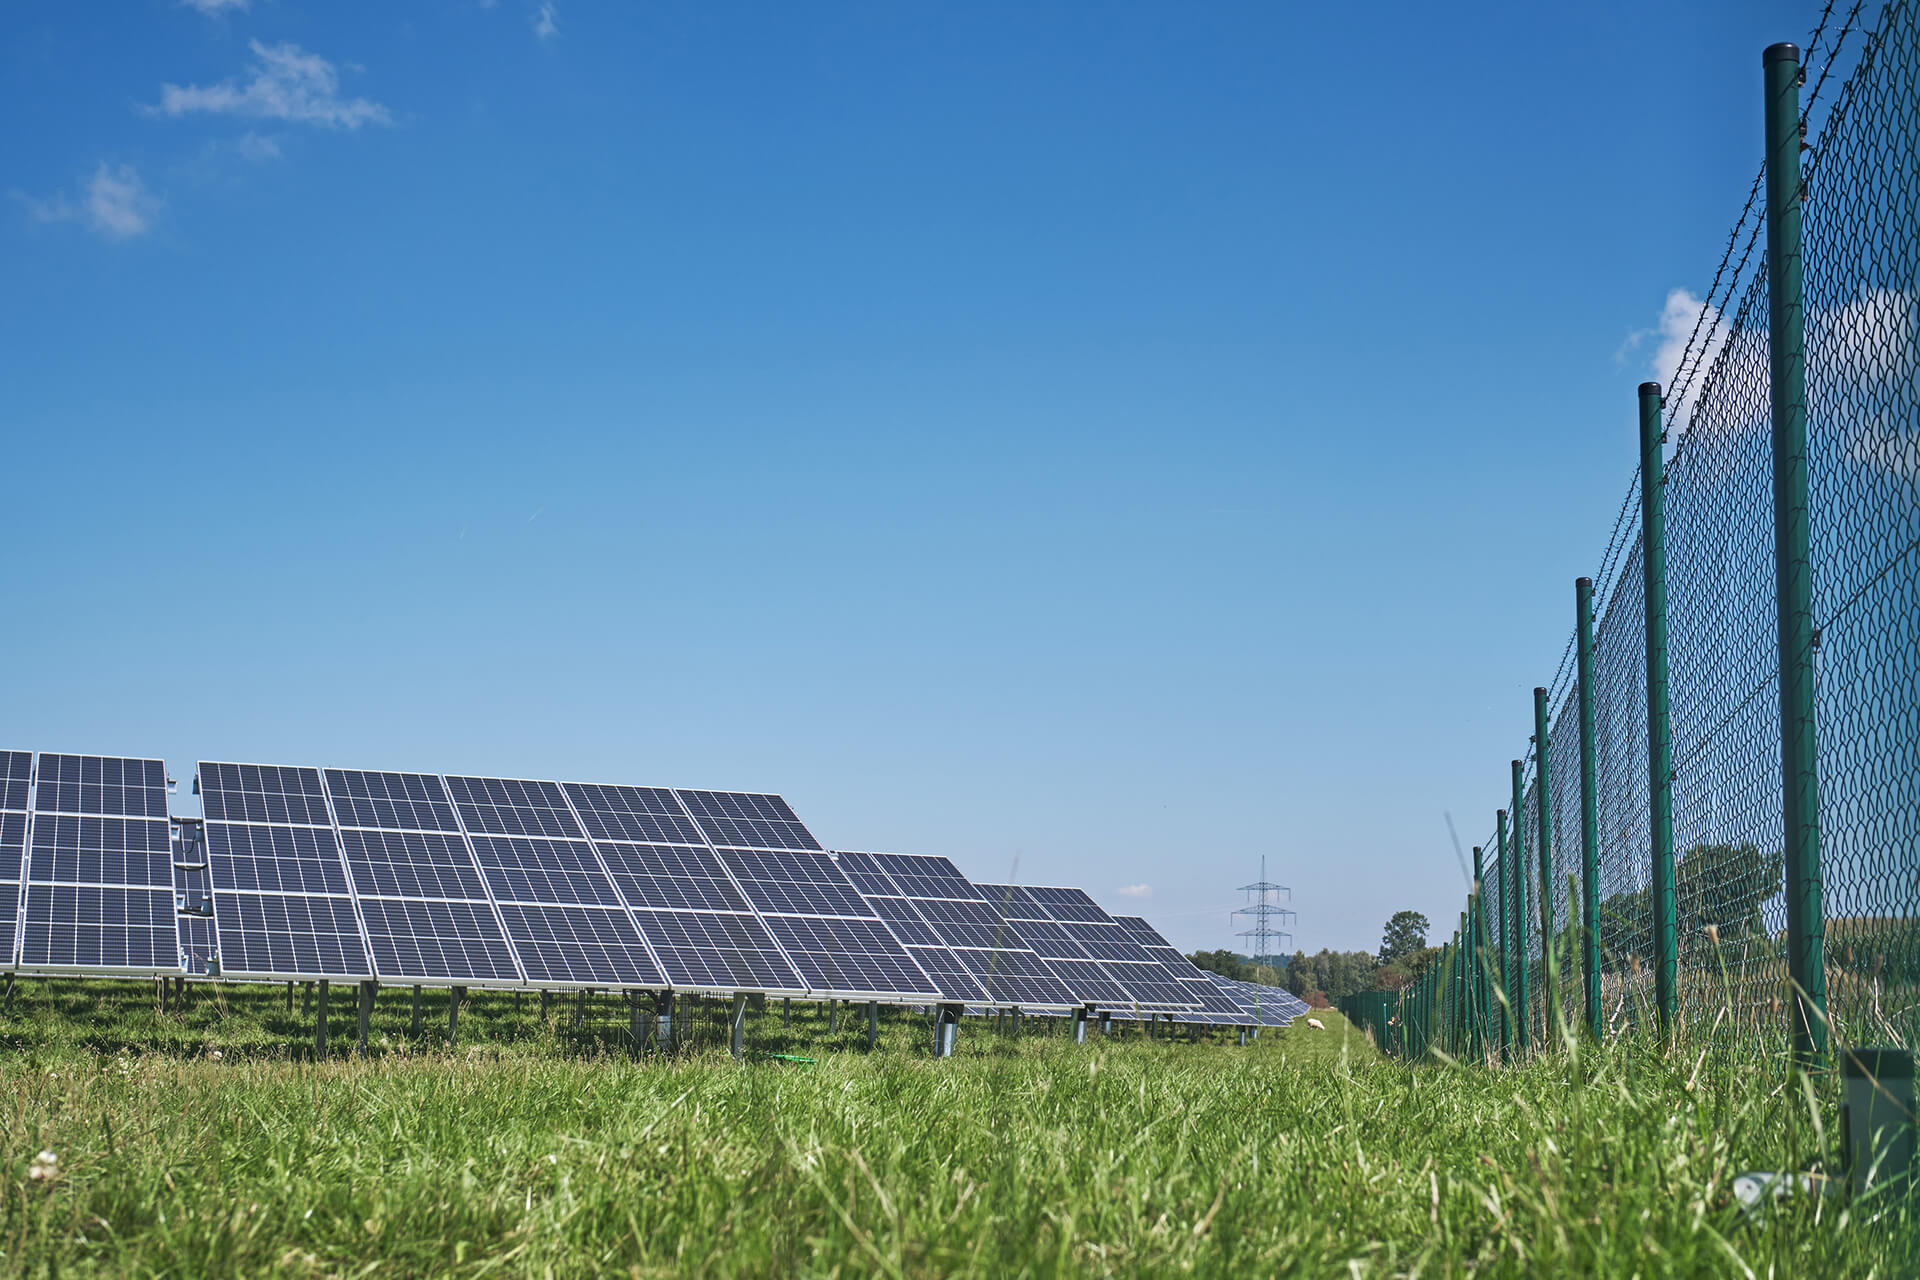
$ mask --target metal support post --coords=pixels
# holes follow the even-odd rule
[[[1539,870],[1538,894],[1545,994],[1545,1024],[1542,1046],[1552,1048],[1561,1025],[1559,974],[1553,907],[1555,881],[1552,868],[1552,805],[1549,690],[1536,686],[1533,697],[1534,704],[1537,816],[1536,827]]]
[[[294,994],[295,982],[289,981],[286,985],[286,1003],[288,1013],[292,1014],[294,1005]]]
[[[1800,54],[1795,45],[1782,43],[1765,50],[1767,249],[1773,492],[1785,854],[1784,859],[1789,975],[1795,987],[1794,1052],[1807,1066],[1825,1058],[1828,1047],[1816,733],[1815,652],[1819,639],[1813,620],[1801,213],[1804,191],[1801,173]]]
[[[460,1006],[466,997],[467,991],[466,987],[457,986],[450,989],[450,994],[448,1016],[448,1037],[450,1045],[457,1038],[457,1022]]]
[[[782,1013],[783,1027],[791,1027],[791,997],[783,997],[782,1002]]]
[[[358,1049],[363,1055],[367,1051],[370,1023],[375,991],[375,983],[371,980],[364,980],[359,985],[358,997],[357,1044]]]
[[[1665,482],[1661,386],[1653,381],[1639,386],[1640,460],[1648,715],[1651,854],[1651,881],[1656,1007],[1661,1033],[1670,1032],[1677,1013],[1677,944],[1675,915],[1671,724],[1668,681],[1666,573],[1664,526],[1664,494]]]
[[[543,1024],[548,1020],[550,1005],[550,994],[548,990],[542,989],[539,993],[540,998],[539,1015]]]
[[[828,1002],[828,1030],[830,1034],[837,1034],[839,1015],[839,1001],[831,998]]]
[[[1514,1037],[1511,1001],[1512,977],[1512,875],[1511,860],[1507,855],[1507,810],[1497,810],[1496,845],[1501,901],[1497,919],[1493,922],[1498,934],[1498,967],[1496,975],[1499,1000],[1499,1039],[1502,1058],[1510,1057],[1514,1048]]]
[[[1112,1033],[1112,1015],[1108,1012],[1102,1011],[1099,1016],[1099,1022],[1100,1034],[1104,1037],[1110,1037]]]
[[[1514,1004],[1515,1044],[1517,1052],[1524,1053],[1529,1046],[1531,1029],[1530,982],[1528,947],[1528,904],[1529,888],[1526,859],[1524,769],[1523,761],[1515,760],[1511,763],[1512,802],[1512,826],[1509,851],[1513,862],[1512,936],[1515,956],[1514,982],[1512,992]]]
[[[631,1052],[637,1055],[644,1045],[646,1038],[646,1029],[641,996],[638,991],[626,991],[625,996],[629,1012],[629,1031]]]
[[[957,1028],[964,1006],[949,1004],[936,1005],[934,1054],[935,1058],[947,1058],[953,1056],[957,1042]]]
[[[1588,1034],[1596,1040],[1603,1036],[1604,1024],[1600,978],[1598,898],[1599,829],[1598,825],[1593,582],[1584,576],[1576,580],[1577,692],[1580,750],[1581,855],[1582,859],[1581,964],[1584,1016]]]
[[[423,994],[422,986],[415,984],[412,989],[412,999],[410,1035],[417,1038],[421,1033]]]
[[[324,1059],[327,1053],[327,1023],[329,984],[327,980],[320,980],[318,987],[318,1003],[315,1036],[316,1058]]]
[[[576,995],[573,1023],[573,1029],[577,1032],[583,1029],[585,1020],[586,1003],[588,994],[586,989],[580,989]]]
[[[748,993],[736,992],[733,997],[730,1024],[730,1053],[736,1061],[744,1058],[744,1035],[748,998]]]
[[[1083,1006],[1074,1009],[1072,1016],[1072,1039],[1075,1044],[1084,1044],[1086,1039],[1088,1016],[1088,1010]]]
[[[1471,1049],[1475,1057],[1484,1057],[1488,1044],[1487,1005],[1488,989],[1487,972],[1491,949],[1485,917],[1484,872],[1484,847],[1474,847],[1473,852],[1473,894],[1470,900],[1471,953],[1474,958],[1470,967],[1469,1014],[1471,1025]]]
[[[655,1036],[656,1047],[663,1052],[671,1052],[674,1047],[674,1019],[675,997],[672,991],[663,991],[656,997]]]
[[[877,1048],[879,1037],[879,1003],[871,1000],[868,1005],[868,1031],[867,1046],[870,1051]]]

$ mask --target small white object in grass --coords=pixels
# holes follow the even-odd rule
[[[1305,1021],[1309,1027],[1318,1030],[1325,1030],[1324,1024],[1316,1018],[1308,1017]]]
[[[32,1181],[50,1181],[57,1175],[58,1154],[50,1150],[41,1150],[31,1163],[28,1172],[28,1178]]]
[[[223,1059],[223,1054],[221,1050],[216,1049],[211,1051],[210,1056],[211,1059],[217,1061]]]
[[[1833,1180],[1816,1175],[1772,1172],[1750,1172],[1737,1176],[1732,1183],[1733,1194],[1744,1210],[1750,1214],[1763,1207],[1766,1200],[1783,1198],[1797,1191],[1803,1194],[1811,1195],[1817,1192],[1823,1196],[1835,1194],[1836,1186]]]

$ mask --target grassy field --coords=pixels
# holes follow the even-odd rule
[[[1807,1168],[1829,1149],[1835,1120],[1826,1095],[1765,1067],[1671,1059],[1634,1044],[1497,1071],[1385,1062],[1334,1013],[1245,1047],[1121,1037],[1078,1047],[1030,1020],[1019,1036],[967,1021],[955,1060],[931,1061],[925,1019],[891,1012],[879,1051],[865,1051],[863,1020],[830,1037],[809,1004],[784,1028],[777,1007],[753,1018],[754,1049],[815,1055],[816,1064],[728,1059],[718,1016],[691,1019],[707,1043],[636,1061],[627,1051],[625,1011],[603,997],[575,1029],[571,1002],[540,1021],[535,1000],[480,994],[462,1013],[459,1044],[444,1044],[445,995],[430,998],[430,1037],[408,1040],[406,993],[383,995],[367,1056],[351,1054],[352,1010],[337,1006],[336,1056],[320,1064],[286,1056],[311,1027],[275,990],[233,988],[162,1016],[135,984],[26,982],[0,1022],[0,1074],[5,1080],[0,1274],[42,1276],[1100,1275],[1174,1273],[1269,1276],[1628,1275],[1902,1276],[1920,1273],[1920,1202],[1797,1198],[1753,1218],[1733,1204],[1730,1179],[1748,1169]],[[57,1154],[51,1178],[29,1176],[39,1151]]]

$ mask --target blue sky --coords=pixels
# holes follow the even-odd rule
[[[1226,914],[1259,866],[1294,888],[1299,946],[1374,947],[1391,912],[1413,906],[1449,932],[1465,890],[1442,814],[1471,842],[1489,829],[1572,620],[1572,578],[1594,571],[1633,465],[1634,385],[1657,372],[1669,295],[1703,292],[1759,160],[1761,47],[1808,34],[1812,3],[1578,6],[803,5],[137,0],[114,11],[24,0],[0,11],[0,390],[13,483],[0,515],[7,747],[164,756],[184,783],[198,757],[781,791],[830,845],[947,854],[976,879],[1083,885],[1112,909],[1143,912],[1184,949],[1235,944]]]

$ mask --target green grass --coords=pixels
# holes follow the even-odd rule
[[[534,1000],[481,994],[462,1015],[458,1045],[406,1039],[407,994],[383,994],[370,1055],[350,1055],[351,1009],[336,1005],[336,1056],[319,1064],[285,1054],[311,1027],[271,989],[233,988],[163,1016],[134,984],[28,982],[1,1020],[0,1274],[43,1276],[1099,1275],[1667,1275],[1896,1276],[1920,1273],[1920,1204],[1799,1198],[1753,1220],[1732,1204],[1728,1183],[1740,1171],[1809,1167],[1835,1129],[1824,1088],[1809,1092],[1765,1065],[1668,1060],[1640,1043],[1506,1069],[1407,1066],[1382,1059],[1335,1014],[1241,1046],[1122,1037],[1078,1046],[1030,1021],[1019,1037],[967,1021],[956,1060],[929,1060],[925,1020],[891,1012],[880,1051],[866,1052],[862,1018],[829,1038],[809,1005],[784,1029],[776,1006],[752,1020],[755,1048],[816,1054],[817,1066],[733,1062],[714,1046],[719,1018],[691,1018],[709,1042],[670,1057],[631,1058],[624,1012],[603,997],[577,1032],[567,1002],[540,1023]],[[59,1155],[55,1179],[29,1180],[29,1161],[43,1147]],[[444,1030],[444,995],[429,1007],[434,1031]]]

